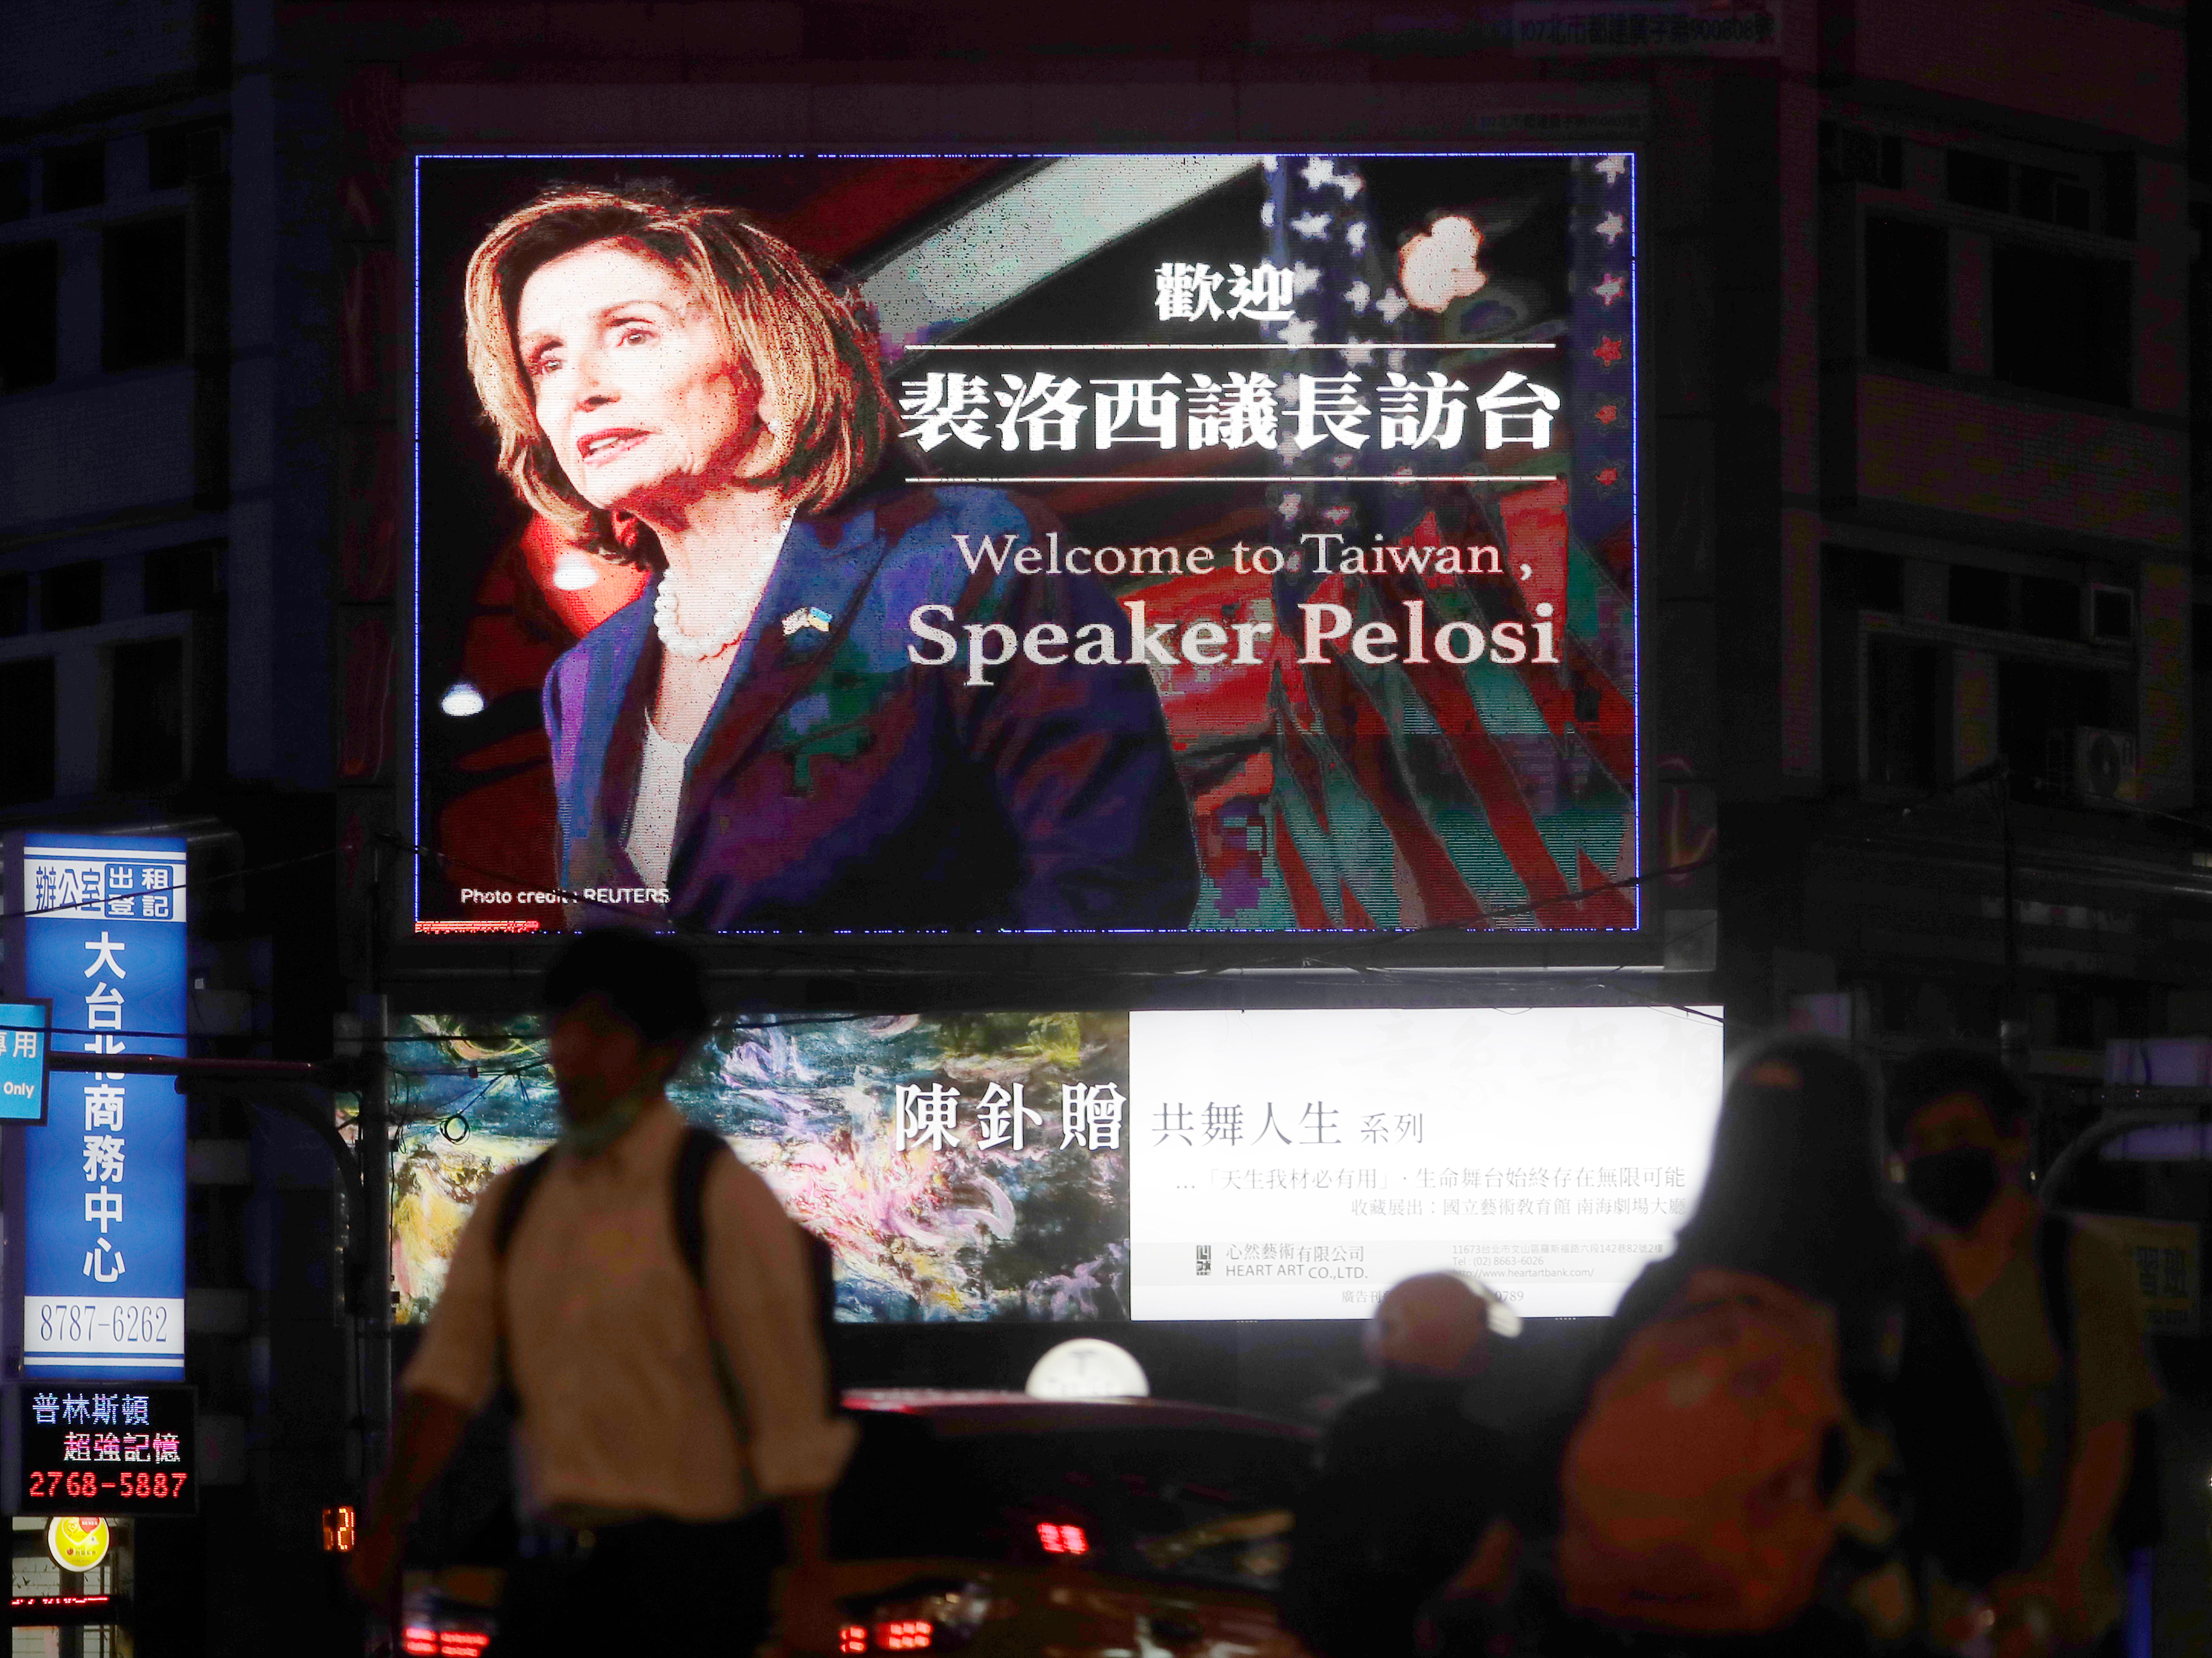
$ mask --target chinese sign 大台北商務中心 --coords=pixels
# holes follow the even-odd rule
[[[168,1077],[72,1071],[51,1082],[46,1124],[11,1134],[9,1202],[20,1201],[21,1246],[9,1262],[10,1290],[21,1295],[22,1363],[28,1375],[180,1376],[183,1366],[185,1100]],[[187,964],[185,844],[180,841],[43,833],[12,837],[9,853],[9,991],[51,1002],[53,1040],[68,1054],[183,1054]]]

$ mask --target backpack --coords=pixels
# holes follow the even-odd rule
[[[1847,1412],[1838,1380],[1838,1343],[1831,1311],[1764,1276],[1711,1267],[1696,1270],[1659,1315],[1637,1330],[1597,1384],[1565,1453],[1558,1562],[1560,1593],[1571,1612],[1619,1625],[1692,1635],[1750,1634],[1784,1629],[1813,1604],[1839,1527],[1823,1467],[1847,1434]]]

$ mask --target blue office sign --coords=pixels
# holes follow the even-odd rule
[[[20,1218],[21,1248],[8,1251],[9,1294],[21,1296],[20,1363],[26,1376],[180,1377],[184,1363],[185,1102],[169,1077],[72,1072],[50,1077],[46,1123],[9,1132],[7,1207]],[[187,989],[185,849],[183,841],[34,832],[9,837],[6,850],[7,995],[51,1003],[51,1040],[65,1053],[183,1054]]]
[[[0,1123],[41,1124],[46,1121],[50,1014],[50,1004],[45,1001],[0,1002]]]

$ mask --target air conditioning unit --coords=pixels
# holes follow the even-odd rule
[[[2084,726],[2073,728],[2072,791],[2084,800],[2123,803],[2133,802],[2138,796],[2136,739],[2130,732]]]

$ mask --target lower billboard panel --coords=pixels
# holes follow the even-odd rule
[[[1469,1271],[1527,1316],[1608,1315],[1641,1266],[1668,1252],[1703,1182],[1719,1096],[1720,1024],[1689,1009],[1571,1008],[1139,1013],[1131,1015],[1132,1090],[1142,1133],[1131,1163],[1132,1315],[1139,1320],[1364,1318],[1389,1285],[1421,1271]]]
[[[717,1030],[670,1090],[679,1108],[717,1129],[836,1254],[841,1322],[1365,1318],[1389,1285],[1418,1271],[1471,1271],[1528,1316],[1608,1314],[1640,1266],[1668,1251],[1703,1181],[1720,1089],[1720,1023],[1709,1010],[1641,1007],[811,1017]],[[491,1177],[553,1142],[560,1124],[536,1020],[497,1024],[421,1015],[394,1048],[393,1270],[404,1321],[428,1316],[461,1227]]]

